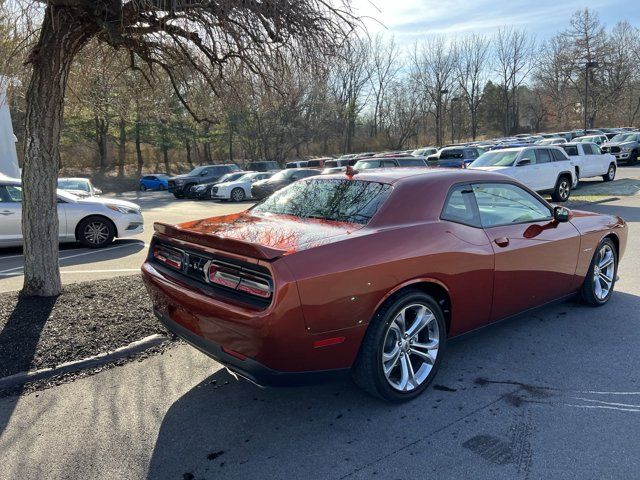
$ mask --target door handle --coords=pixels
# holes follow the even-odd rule
[[[14,214],[16,212],[14,212],[10,210],[5,210],[0,212],[0,215],[4,215],[5,216]]]
[[[494,242],[500,247],[507,247],[509,244],[509,239],[505,237],[499,237],[494,240]]]

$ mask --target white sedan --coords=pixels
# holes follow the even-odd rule
[[[71,193],[79,197],[87,197],[101,195],[102,191],[99,189],[94,187],[90,179],[84,178],[58,178],[58,188]]]
[[[251,189],[252,184],[257,181],[269,178],[277,172],[249,172],[244,175],[235,181],[218,183],[212,187],[211,194],[211,198],[215,199],[236,201],[237,202],[252,198]]]
[[[95,248],[105,247],[110,244],[115,237],[121,238],[138,234],[143,232],[143,219],[140,207],[133,203],[120,200],[92,197],[82,198],[58,189],[57,194],[58,201],[59,237],[59,242],[80,242],[84,247]],[[0,180],[0,247],[21,246],[23,242],[21,225],[22,213],[22,190],[20,180]]]

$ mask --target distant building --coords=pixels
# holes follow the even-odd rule
[[[19,178],[20,174],[16,148],[17,139],[13,131],[11,117],[8,102],[6,96],[7,86],[9,82],[9,78],[4,76],[0,76],[0,176],[2,175],[14,178]]]

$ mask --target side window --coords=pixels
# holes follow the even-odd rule
[[[529,164],[536,164],[536,157],[535,150],[533,149],[527,149],[529,150],[524,150],[521,154],[520,159],[519,157],[518,162],[520,162],[523,160],[529,160]]]
[[[518,186],[511,184],[488,184],[474,184],[473,189],[479,211],[482,227],[487,228],[496,226],[549,220],[552,218],[550,209],[543,203],[528,192]]]
[[[571,156],[578,156],[578,151],[577,146],[573,145],[569,145],[567,146],[563,146],[563,148],[568,155]]]
[[[548,163],[552,161],[551,152],[547,149],[535,149],[536,161],[536,163],[542,164],[543,163]]]
[[[555,161],[559,162],[560,161],[566,161],[567,159],[565,155],[559,150],[555,149],[554,148],[551,152]]]
[[[598,145],[593,145],[591,146],[592,152],[592,154],[596,155],[600,155],[603,153]]]
[[[16,186],[12,185],[7,185],[3,186],[0,186],[0,202],[13,203],[20,203],[22,200],[22,194],[21,187]]]
[[[396,165],[397,164],[393,161],[383,161],[382,164],[383,167],[395,167]]]
[[[473,191],[469,185],[458,185],[451,189],[446,199],[441,215],[441,219],[463,224],[476,227],[481,226],[473,196]]]

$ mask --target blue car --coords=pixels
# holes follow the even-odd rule
[[[163,191],[168,189],[168,182],[169,176],[164,174],[150,174],[150,175],[141,176],[139,189],[142,191],[153,190],[158,190]]]

